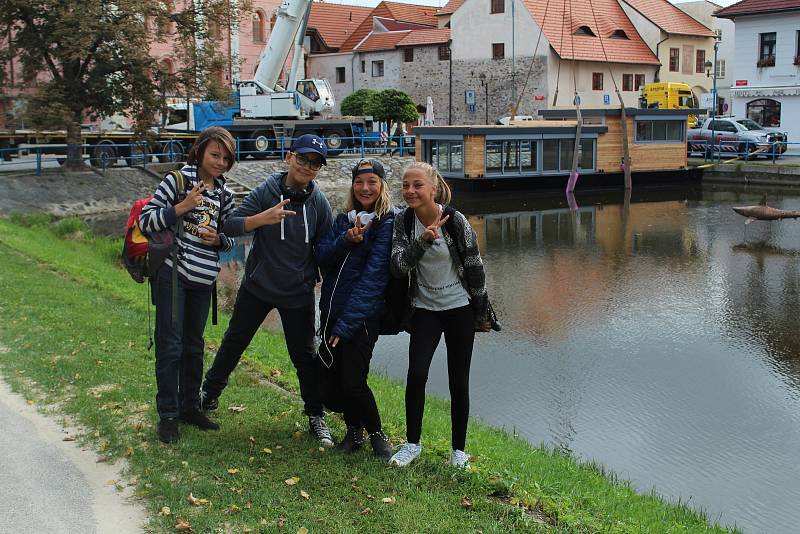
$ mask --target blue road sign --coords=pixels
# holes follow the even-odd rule
[[[609,105],[610,103],[610,95],[608,94],[604,94],[603,97],[603,101],[604,105]]]

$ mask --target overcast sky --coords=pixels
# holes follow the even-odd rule
[[[364,6],[375,6],[379,4],[381,0],[324,0],[328,3],[337,4],[359,5]],[[447,0],[415,0],[411,1],[407,0],[392,0],[408,3],[413,3],[423,5],[429,5],[441,7],[447,3]],[[721,6],[727,6],[737,2],[739,0],[714,0],[715,3]],[[693,0],[669,0],[674,4],[690,1],[695,1]]]

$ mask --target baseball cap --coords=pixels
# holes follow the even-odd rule
[[[379,176],[383,180],[385,180],[385,170],[381,162],[376,159],[360,159],[352,169],[352,179],[354,180],[358,174],[362,174],[373,173]]]
[[[305,134],[293,140],[290,150],[296,153],[303,154],[314,153],[320,156],[323,164],[327,165],[326,157],[327,155],[327,147],[324,141],[319,136],[312,134]]]

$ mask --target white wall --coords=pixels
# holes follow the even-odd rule
[[[452,55],[454,60],[492,59],[492,43],[504,43],[505,57],[512,58],[512,44],[514,56],[532,56],[539,34],[539,28],[520,0],[505,0],[505,13],[490,14],[491,0],[468,0],[452,15],[451,22]],[[543,34],[539,46],[537,55],[545,55],[549,47],[549,43]],[[514,7],[513,25],[514,31],[512,40],[512,1],[515,2]]]

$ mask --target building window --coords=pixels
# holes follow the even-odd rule
[[[361,62],[361,73],[365,73],[366,72],[365,63],[366,63],[363,59]]]
[[[759,59],[757,63],[757,67],[769,67],[775,65],[775,58],[776,36],[776,32],[770,32],[768,33],[763,33],[759,34]]]
[[[771,99],[757,99],[746,104],[746,112],[747,118],[751,119],[765,127],[775,127],[780,126],[781,120],[781,103]]]
[[[404,54],[404,62],[413,62],[414,58],[414,49],[412,48],[405,48],[403,52]]]
[[[505,9],[505,0],[491,0],[491,9],[490,13],[493,14],[504,13]]]
[[[381,61],[372,61],[372,77],[384,77],[384,61],[380,60]]]
[[[504,43],[492,43],[492,59],[496,60],[504,58]]]
[[[645,75],[643,74],[636,74],[635,77],[634,85],[634,89],[635,91],[639,91],[645,84]]]
[[[625,91],[632,91],[633,89],[633,74],[623,74],[622,81],[622,90]]]
[[[629,38],[625,32],[621,29],[616,29],[610,36],[610,38],[616,39],[629,40]]]
[[[705,65],[705,50],[696,50],[696,62],[695,73],[701,74],[704,73]]]
[[[680,48],[669,48],[669,72],[678,72],[680,63],[679,59],[680,53]]]
[[[209,38],[217,40],[221,38],[222,34],[218,20],[210,20],[208,23],[208,34]]]
[[[596,36],[589,26],[580,26],[574,33],[574,35],[583,35],[587,36],[594,37]]]
[[[525,174],[537,172],[537,156],[538,142],[531,140],[487,140],[485,146],[486,159],[485,164],[486,174]]]
[[[263,11],[259,10],[253,14],[252,19],[252,38],[254,43],[265,43],[265,15]]]
[[[442,173],[453,173],[463,175],[463,141],[426,141],[428,153],[428,162],[435,167]]]
[[[796,51],[794,61],[794,65],[800,65],[800,31],[799,29],[796,33]]]
[[[723,59],[717,60],[716,73],[717,78],[725,78],[726,76],[726,60]]]
[[[336,83],[345,83],[346,79],[346,74],[345,67],[336,67]]]
[[[438,57],[440,61],[445,61],[450,60],[450,49],[448,45],[439,45],[438,50]]]
[[[594,72],[596,73],[592,73],[592,90],[603,90],[603,73]]]
[[[635,141],[644,143],[653,142],[683,142],[686,125],[686,121],[676,120],[637,120],[635,123]]]
[[[568,172],[572,170],[572,163],[575,139],[546,139],[542,141],[543,167],[543,172]],[[581,139],[579,159],[578,161],[579,169],[586,170],[594,169],[594,155],[595,139]]]

